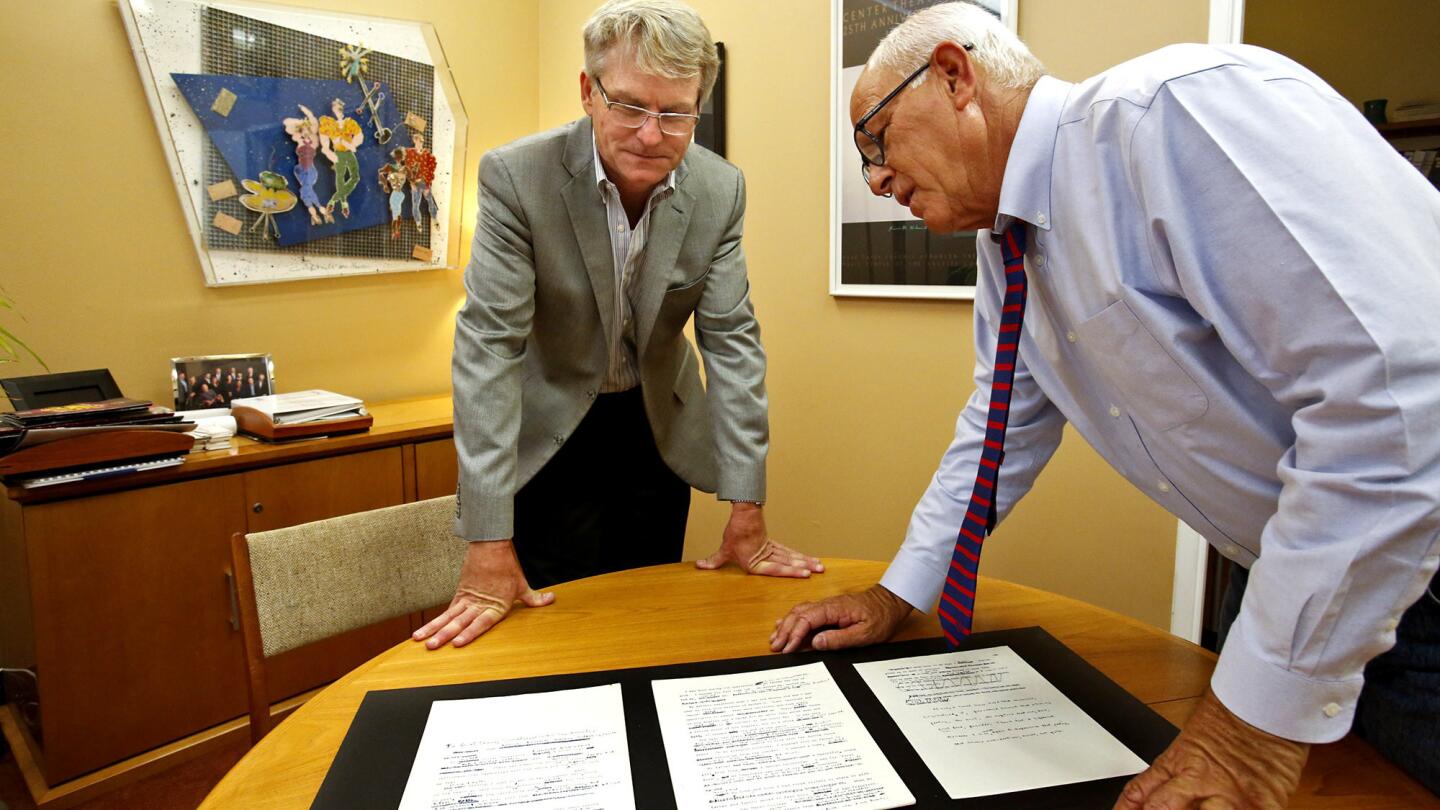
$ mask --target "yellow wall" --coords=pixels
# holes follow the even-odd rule
[[[1375,0],[1361,4],[1347,0],[1247,0],[1244,34],[1245,43],[1260,45],[1281,52],[1310,68],[1358,107],[1365,99],[1388,98],[1390,111],[1400,104],[1419,101],[1440,102],[1440,5],[1434,0]]]
[[[109,366],[126,395],[169,401],[169,357],[240,352],[272,352],[281,389],[329,388],[374,400],[448,392],[453,315],[462,299],[459,271],[436,271],[226,288],[206,288],[115,0],[49,0],[8,4],[0,41],[8,81],[0,105],[0,135],[9,145],[18,185],[0,220],[0,244],[6,245],[0,282],[28,321],[5,320],[57,371]],[[534,3],[505,0],[304,0],[293,5],[433,22],[442,42],[471,121],[466,156],[465,222],[472,223],[475,211],[474,178],[482,151],[533,131],[536,118],[535,52],[537,9]],[[0,369],[3,377],[42,371],[31,362]]]
[[[458,270],[217,289],[205,288],[114,0],[54,0],[11,5],[0,39],[9,80],[0,107],[0,131],[26,169],[0,222],[0,238],[7,248],[0,282],[29,320],[12,324],[58,371],[108,365],[127,394],[164,400],[170,356],[248,351],[273,352],[281,389],[332,388],[374,400],[446,392],[453,314],[462,297]],[[746,247],[770,365],[773,437],[769,518],[776,537],[822,555],[889,559],[951,433],[955,415],[971,389],[970,304],[957,302],[837,300],[827,294],[828,4],[825,0],[695,0],[730,57],[730,157],[747,172],[750,194]],[[1163,626],[1167,625],[1175,522],[1117,477],[1076,437],[1071,435],[1029,499],[990,543],[985,572],[1077,596]],[[598,0],[303,0],[296,5],[429,21],[437,27],[470,118],[465,221],[474,221],[474,172],[484,149],[579,116],[576,81],[581,62],[579,28]],[[1204,39],[1206,0],[1022,0],[1021,33],[1059,77],[1076,79],[1167,42]],[[725,513],[710,497],[696,497],[687,554],[708,553],[717,542]],[[4,376],[40,371],[27,363],[0,371]]]
[[[908,517],[952,435],[955,416],[973,388],[970,303],[837,299],[828,291],[828,148],[829,4],[823,0],[691,0],[727,53],[729,158],[745,170],[750,194],[745,241],[756,308],[770,360],[772,443],[768,519],[773,536],[822,555],[890,559],[903,536]],[[1168,628],[1176,522],[1109,469],[1076,435],[1070,435],[1032,494],[987,546],[985,572],[1073,595]],[[1021,0],[1021,34],[1059,77],[1075,80],[1171,41],[1204,41],[1207,20],[1205,0],[1129,1]],[[596,4],[593,0],[540,0],[539,124],[550,128],[580,116],[577,79],[584,58],[578,31]],[[718,542],[727,508],[704,496],[693,507],[686,556],[708,553]]]

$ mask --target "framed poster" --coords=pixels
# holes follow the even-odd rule
[[[467,119],[435,31],[429,24],[229,0],[120,0],[119,7],[196,252],[208,286],[245,284],[452,267],[458,265],[461,199]]]
[[[873,196],[861,177],[861,161],[853,140],[853,127],[849,119],[849,97],[868,57],[884,36],[912,12],[936,4],[941,0],[832,0],[831,120],[832,124],[830,294],[837,296],[950,299],[974,299],[976,272],[975,231],[943,235],[930,233],[919,219],[892,199]],[[1017,0],[972,0],[1015,30]]]

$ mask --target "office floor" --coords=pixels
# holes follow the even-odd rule
[[[131,810],[142,807],[148,810],[193,810],[217,782],[248,750],[248,737],[222,747],[203,756],[76,806],[77,810]],[[36,807],[31,800],[13,755],[7,750],[0,759],[0,810],[32,810]]]

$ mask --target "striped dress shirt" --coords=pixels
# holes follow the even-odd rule
[[[674,172],[668,173],[663,181],[652,190],[641,217],[632,228],[615,184],[608,177],[592,140],[596,181],[601,197],[606,207],[608,228],[612,250],[616,290],[612,334],[607,335],[609,366],[600,390],[605,393],[626,391],[640,384],[632,299],[638,289],[638,278],[647,241],[650,214],[654,207],[673,193],[675,187]]]

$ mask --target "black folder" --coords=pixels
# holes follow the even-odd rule
[[[311,808],[326,810],[359,810],[396,807],[400,803],[433,701],[478,698],[621,684],[636,807],[645,810],[672,810],[676,807],[650,681],[767,670],[823,661],[856,712],[914,796],[917,808],[985,808],[1049,810],[1060,808],[1111,808],[1129,777],[1120,777],[963,800],[951,800],[851,664],[945,652],[944,640],[932,638],[833,652],[809,652],[620,670],[370,692],[363,701]],[[1146,762],[1152,762],[1177,735],[1178,729],[1114,683],[1042,629],[1035,627],[975,634],[960,649],[1009,646],[1074,703]]]

